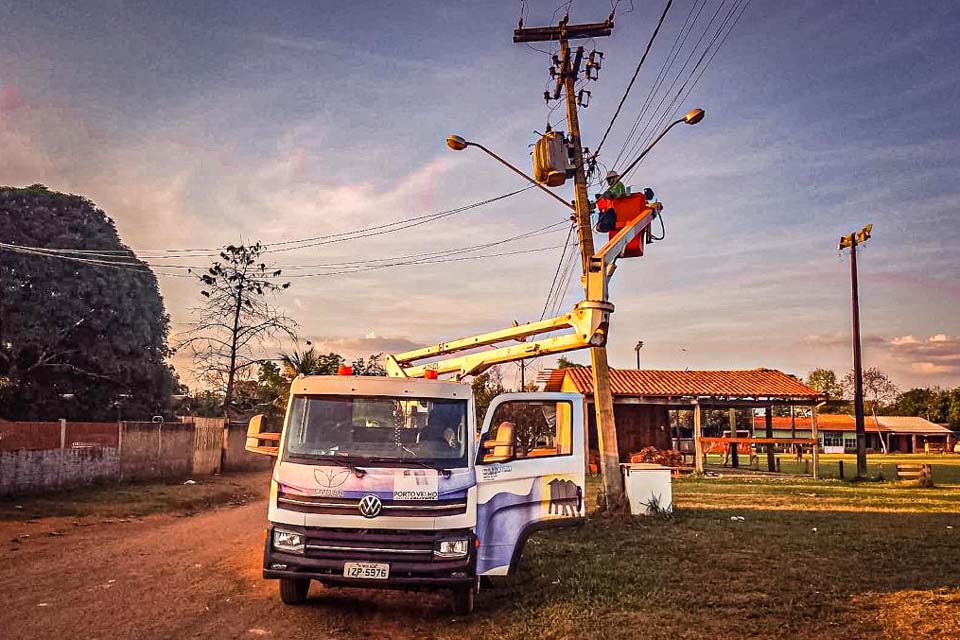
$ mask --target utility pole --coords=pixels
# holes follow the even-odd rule
[[[641,367],[641,351],[644,345],[644,341],[640,340],[635,346],[637,367],[638,371]]]
[[[521,27],[515,30],[513,39],[515,43],[550,41],[560,41],[560,54],[553,99],[559,99],[561,91],[565,95],[569,140],[573,154],[577,229],[582,261],[583,282],[586,290],[586,277],[594,250],[583,148],[579,126],[576,83],[584,55],[584,47],[579,47],[571,54],[569,39],[606,37],[612,34],[613,24],[612,15],[602,23],[569,25],[567,15],[555,26],[525,29]],[[606,348],[594,346],[591,350],[591,359],[598,441],[601,459],[601,469],[607,509],[618,510],[624,507],[624,491],[621,473],[609,367]]]
[[[858,283],[858,274],[856,256],[857,245],[862,243],[869,239],[872,231],[872,223],[860,230],[840,238],[838,249],[850,248],[852,316],[853,365],[854,373],[854,400],[856,432],[857,479],[862,479],[867,475],[866,442],[863,393],[863,382],[861,348]]]

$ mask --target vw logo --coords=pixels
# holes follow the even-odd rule
[[[381,513],[382,507],[382,503],[379,497],[375,495],[365,495],[359,502],[358,507],[360,514],[366,518],[375,518]]]

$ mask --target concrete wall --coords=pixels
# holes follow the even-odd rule
[[[82,447],[61,449],[5,451],[0,452],[0,495],[4,496],[55,489],[92,483],[98,481],[117,480],[120,467],[120,459],[116,447]]]
[[[194,427],[192,423],[148,423],[126,422],[121,434],[120,476],[122,480],[171,479],[190,476],[193,470],[194,448]]]
[[[135,422],[93,424],[63,423],[42,424],[6,423],[7,443],[13,450],[0,450],[0,496],[61,489],[101,481],[179,480],[223,471],[250,471],[271,469],[275,458],[245,452],[246,424],[234,423],[224,430],[221,419],[198,420],[203,424]],[[61,436],[76,431],[85,444],[72,445],[74,438]]]

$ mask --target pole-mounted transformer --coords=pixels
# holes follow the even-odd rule
[[[550,131],[541,136],[534,146],[533,155],[533,176],[538,183],[551,187],[557,187],[565,184],[571,165],[568,149],[568,143],[562,132]]]

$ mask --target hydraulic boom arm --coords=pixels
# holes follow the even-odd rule
[[[385,367],[390,377],[425,377],[428,371],[435,371],[439,374],[454,374],[457,379],[478,374],[495,365],[543,355],[558,354],[590,347],[601,347],[606,344],[610,315],[614,310],[614,305],[608,301],[608,285],[616,266],[616,262],[627,245],[651,224],[663,207],[659,202],[650,202],[637,218],[625,226],[590,259],[589,270],[585,278],[586,299],[580,302],[567,314],[553,318],[519,325],[493,332],[442,343],[416,350],[386,356]],[[461,355],[452,355],[484,347],[492,348]],[[545,335],[565,330],[562,335]],[[500,345],[507,342],[519,342],[519,344]],[[534,340],[527,340],[536,336],[545,336]]]

